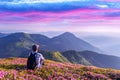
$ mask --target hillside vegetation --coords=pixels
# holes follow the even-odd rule
[[[45,65],[40,69],[36,69],[35,71],[27,70],[26,69],[26,58],[3,58],[5,59],[0,59],[0,80],[117,80],[115,79],[120,78],[120,72],[119,70],[115,70],[108,68],[110,69],[99,68],[92,66],[85,66],[77,64],[65,63],[56,62],[48,60],[45,61]]]

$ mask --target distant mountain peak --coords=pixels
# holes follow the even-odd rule
[[[76,37],[73,33],[67,32],[66,32],[56,37],[65,37],[63,38],[68,37]]]
[[[23,38],[27,39],[25,38],[30,39],[31,39],[31,38],[30,34],[22,32],[16,32],[18,33],[13,33],[9,35],[8,36],[9,39],[10,37],[16,39],[14,38],[18,39]]]
[[[0,32],[0,38],[5,36],[7,35]]]
[[[66,32],[61,35],[73,35],[75,34],[68,32]]]

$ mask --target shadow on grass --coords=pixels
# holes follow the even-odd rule
[[[26,69],[26,66],[25,65],[13,64],[0,64],[0,68],[7,69],[13,69],[18,70],[22,70]]]

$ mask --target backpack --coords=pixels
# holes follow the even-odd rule
[[[27,69],[31,69],[34,70],[36,66],[36,57],[35,56],[37,53],[32,54],[32,52],[28,58],[27,63]]]

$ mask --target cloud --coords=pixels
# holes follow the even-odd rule
[[[120,2],[116,1],[113,1],[97,0],[57,0],[0,0],[0,31],[7,32],[15,32],[19,31],[32,32],[38,32],[57,31],[61,31],[80,32],[96,32],[94,33],[100,32],[98,33],[106,32],[110,32],[114,33],[115,32],[119,32],[119,30],[117,30],[117,27],[119,27],[120,17]],[[113,28],[116,27],[115,29]]]
[[[66,11],[78,9],[87,9],[85,8],[92,9],[104,9],[102,8],[111,9],[119,9],[120,7],[120,3],[118,2],[109,2],[98,0],[3,0],[5,1],[1,0],[0,1],[0,10],[3,11],[10,11],[17,12],[32,11],[49,11],[53,12]]]
[[[4,0],[0,0],[0,13],[1,19],[0,17],[0,22],[26,22],[44,22],[48,21],[65,20],[70,20],[74,22],[77,21],[91,20],[98,19],[98,20],[105,19],[112,19],[113,16],[115,20],[115,15],[118,20],[120,16],[119,17],[120,7],[120,3],[116,2],[108,2],[97,0],[73,0],[75,1],[71,0],[47,0],[44,2],[45,0]],[[61,1],[63,2],[60,2]]]
[[[65,2],[61,3],[23,3],[13,4],[9,3],[9,4],[4,3],[0,3],[0,10],[2,11],[6,11],[19,12],[38,11],[49,12],[53,12],[66,11],[78,9],[82,9],[89,8],[91,7],[92,3],[88,3],[87,1],[87,3],[81,2]]]
[[[91,1],[89,0],[0,0],[0,2],[5,3],[3,2],[15,3],[13,4],[26,3],[54,3],[67,2],[77,1],[82,2]]]
[[[100,8],[109,8],[109,6],[107,5],[95,5],[98,6]]]

